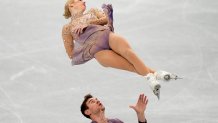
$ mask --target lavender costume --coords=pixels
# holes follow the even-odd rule
[[[108,21],[108,25],[104,26],[98,25],[93,25],[87,24],[87,21],[90,19],[96,19],[96,16],[92,13],[88,13],[83,15],[79,18],[77,19],[77,23],[75,23],[75,25],[73,29],[71,29],[71,34],[74,38],[74,48],[73,52],[72,61],[71,60],[72,65],[77,65],[85,63],[93,58],[94,58],[95,53],[96,53],[102,50],[110,50],[109,41],[109,35],[112,30],[113,32],[113,14],[112,16],[113,11],[112,6],[103,4],[103,6],[102,7],[106,15],[109,19]],[[82,30],[82,33],[78,31],[78,30]]]
[[[123,123],[121,120],[117,119],[108,119],[108,123]],[[93,121],[90,123],[98,123],[94,121]]]

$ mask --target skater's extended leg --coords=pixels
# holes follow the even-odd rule
[[[136,72],[136,71],[133,65],[126,60],[126,59],[122,57],[118,54],[111,50],[103,50],[101,51],[100,51],[95,54],[95,58],[101,65],[105,67],[109,67],[125,70],[132,72]]]
[[[149,73],[154,73],[154,71],[145,65],[142,61],[131,48],[127,41],[122,37],[114,33],[110,33],[109,40],[109,44],[113,51],[114,51],[118,54],[125,58],[129,62],[133,65],[137,72],[139,74],[144,76],[148,74]]]

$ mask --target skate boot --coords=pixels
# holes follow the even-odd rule
[[[164,71],[157,71],[154,73],[154,77],[155,76],[157,80],[162,80],[167,82],[171,80],[171,79],[178,80],[176,79],[181,79],[183,78],[179,78],[176,74],[174,74]]]
[[[159,82],[157,81],[155,76],[153,75],[155,74],[150,73],[145,76],[145,77],[148,82],[149,85],[153,92],[157,97],[159,100],[160,98],[160,90],[161,86]]]

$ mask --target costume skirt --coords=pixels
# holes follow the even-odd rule
[[[91,26],[88,26],[84,29],[83,33],[77,36],[79,38],[75,39],[74,45],[74,49],[71,63],[73,64],[71,65],[77,65],[82,64],[94,58],[95,53],[96,53],[102,50],[108,50],[110,49],[109,42],[109,35],[111,31],[110,30],[107,26],[93,25],[89,25]]]

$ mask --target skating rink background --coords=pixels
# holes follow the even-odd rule
[[[148,66],[156,70],[166,70],[177,74],[185,79],[162,84],[160,101],[158,101],[143,78],[133,73],[109,68],[105,68],[100,65],[94,59],[83,65],[72,67],[64,49],[61,33],[62,26],[68,22],[62,17],[65,0],[0,0],[0,13],[1,17],[0,22],[0,123],[90,123],[89,119],[84,118],[80,112],[80,105],[85,94],[90,93],[97,97],[102,101],[106,108],[106,116],[110,118],[118,118],[127,123],[137,123],[136,113],[128,107],[131,104],[135,104],[140,93],[144,93],[148,96],[149,100],[146,112],[146,117],[149,123],[218,123],[218,89],[218,0],[107,0],[86,0],[87,8],[96,7],[101,8],[101,3],[112,3],[114,7],[114,20],[115,32],[121,35],[127,39],[135,51],[144,62]]]

